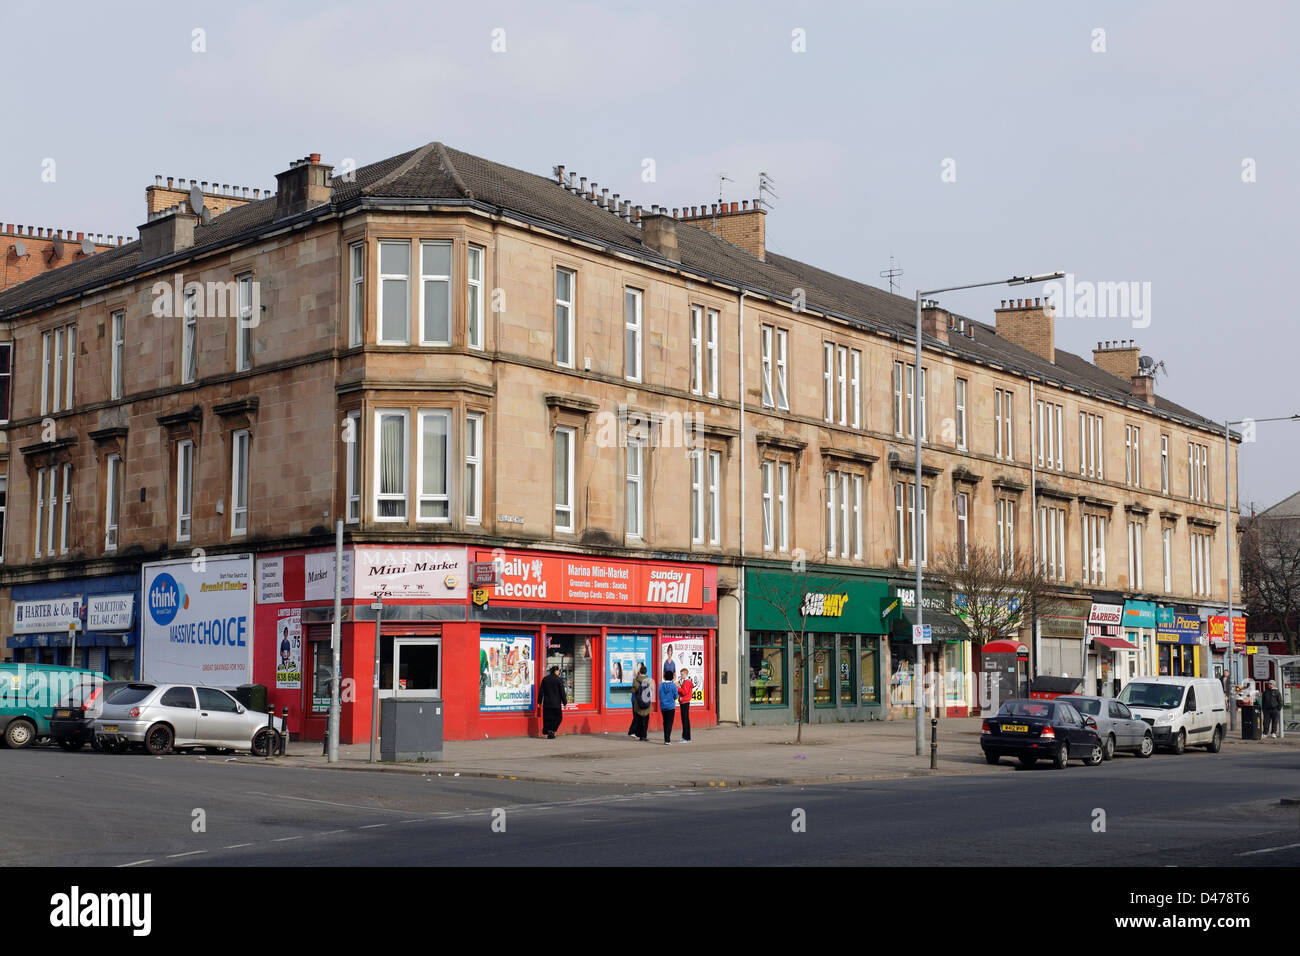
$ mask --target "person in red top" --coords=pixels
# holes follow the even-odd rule
[[[682,667],[679,685],[679,710],[681,715],[682,727],[681,742],[691,742],[691,731],[689,717],[689,710],[694,688],[693,682],[689,679],[689,671]]]

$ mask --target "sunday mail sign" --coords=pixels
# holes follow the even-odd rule
[[[252,683],[253,623],[253,562],[251,554],[192,562],[188,560],[147,565],[142,569],[141,666],[142,680],[224,686]]]

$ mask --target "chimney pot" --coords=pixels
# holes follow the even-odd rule
[[[310,153],[310,159],[311,163],[315,164],[319,164],[321,160],[321,154],[317,153]]]
[[[747,200],[742,202],[742,209],[744,210],[748,210],[749,206],[749,200],[748,202]]]
[[[173,186],[173,177],[168,176],[170,177],[167,177],[167,187],[170,188]]]

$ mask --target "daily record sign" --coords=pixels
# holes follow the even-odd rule
[[[142,571],[142,680],[219,686],[233,686],[252,682],[253,626],[252,622],[253,562],[249,555],[145,565]]]

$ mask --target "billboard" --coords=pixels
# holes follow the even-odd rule
[[[253,626],[253,559],[248,554],[144,565],[142,570],[141,675],[143,680],[221,686],[234,686],[252,682]]]

